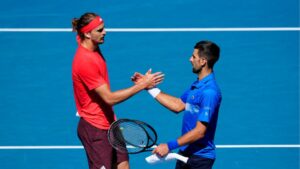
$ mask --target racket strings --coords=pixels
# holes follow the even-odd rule
[[[124,120],[119,120],[113,123],[110,128],[108,135],[108,138],[112,146],[118,150],[122,152],[130,153],[132,154],[141,152],[146,150],[146,149],[151,147],[156,143],[157,137],[156,133],[152,127],[142,122],[134,120],[122,119]]]
[[[148,141],[148,137],[143,128],[137,124],[127,122],[129,123],[122,123],[114,125],[111,129],[110,136],[109,134],[110,140],[110,141],[115,148],[120,151],[128,153],[133,153],[142,151],[147,145]]]
[[[143,129],[144,128],[147,135],[148,140],[148,144],[147,147],[149,148],[156,144],[157,139],[157,135],[153,128],[149,125],[144,123],[139,124],[142,125]]]
[[[116,127],[114,127],[113,130],[113,132],[109,132],[108,136],[109,140],[113,147],[114,147],[121,151],[126,152],[127,150],[125,142],[125,139],[123,137],[120,129]]]
[[[120,126],[122,132],[122,136],[123,136],[126,143],[133,145],[131,146],[143,147],[141,148],[147,147],[148,142],[148,138],[147,133],[145,133],[144,129],[139,125],[135,123],[122,123]]]

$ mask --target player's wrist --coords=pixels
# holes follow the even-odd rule
[[[158,97],[157,96],[161,91],[159,88],[155,87],[154,88],[148,89],[147,92],[154,98]]]
[[[167,143],[169,150],[170,151],[176,149],[180,147],[177,141],[178,140],[174,140],[167,142]]]
[[[147,86],[147,84],[143,82],[139,82],[141,83],[137,83],[133,86],[137,86],[135,87],[140,91],[146,88]]]

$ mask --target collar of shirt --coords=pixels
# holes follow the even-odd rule
[[[205,77],[203,79],[199,80],[196,81],[192,84],[191,89],[198,88],[199,89],[200,88],[209,81],[214,79],[214,73],[211,73],[209,74]]]

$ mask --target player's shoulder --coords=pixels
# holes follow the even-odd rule
[[[220,96],[221,94],[221,92],[218,86],[214,85],[212,87],[212,85],[210,86],[206,86],[202,92],[203,95],[208,96]]]
[[[205,95],[214,95],[218,93],[216,89],[211,87],[208,87],[206,88],[201,92]]]
[[[96,62],[95,55],[94,57],[92,53],[91,53],[78,50],[75,55],[74,59],[74,63],[75,61],[76,63],[81,65],[83,64],[87,64],[91,63]]]

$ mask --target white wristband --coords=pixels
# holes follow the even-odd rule
[[[150,95],[154,98],[158,97],[156,96],[162,91],[158,88],[152,88],[148,90],[147,90]]]

